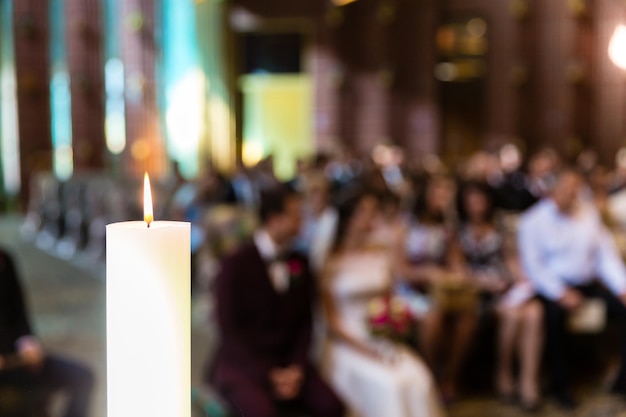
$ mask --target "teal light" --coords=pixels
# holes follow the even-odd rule
[[[199,172],[199,146],[203,128],[202,117],[204,102],[203,96],[205,79],[204,74],[199,68],[195,8],[193,0],[162,0],[162,21],[163,27],[162,36],[163,54],[159,74],[164,88],[161,92],[160,101],[161,113],[164,117],[164,129],[169,157],[178,162],[183,175],[194,178]]]
[[[50,0],[49,6],[50,10],[49,16],[50,22],[50,54],[51,76],[50,91],[52,140],[54,152],[54,171],[56,176],[61,179],[66,179],[72,176],[73,168],[72,143],[71,101],[70,88],[70,80],[67,68],[67,55],[65,37],[66,24],[65,17],[65,0]]]
[[[105,132],[107,148],[114,155],[119,155],[124,151],[126,144],[125,104],[124,97],[125,85],[124,66],[121,59],[120,40],[119,2],[115,0],[102,0],[102,4],[105,32],[105,66],[104,70],[105,76],[106,105],[105,112]]]

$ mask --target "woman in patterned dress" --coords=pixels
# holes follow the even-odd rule
[[[414,211],[397,244],[394,263],[397,280],[396,293],[409,304],[414,314],[421,318],[419,325],[419,336],[421,352],[433,370],[438,371],[442,394],[447,402],[454,400],[457,395],[457,382],[460,370],[476,326],[477,315],[472,311],[461,314],[450,312],[433,301],[431,295],[434,285],[445,276],[455,275],[460,282],[470,278],[465,275],[463,261],[448,217],[454,193],[454,184],[450,179],[440,176],[427,178],[418,193]],[[438,357],[444,345],[449,347],[445,357]]]
[[[501,397],[509,399],[519,395],[521,406],[526,409],[534,409],[538,407],[540,399],[539,384],[539,371],[543,340],[543,311],[540,302],[534,298],[534,291],[529,281],[524,278],[513,245],[507,242],[506,234],[496,225],[493,202],[489,186],[479,183],[470,183],[463,186],[459,194],[458,214],[461,221],[458,237],[459,245],[463,253],[471,275],[480,289],[484,300],[489,308],[493,308],[499,319],[498,354],[496,385]],[[520,371],[518,381],[513,377],[513,356],[516,349],[519,353]]]

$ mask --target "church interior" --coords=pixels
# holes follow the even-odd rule
[[[189,413],[180,410],[176,417],[246,417],[204,372],[225,339],[218,287],[231,255],[252,239],[287,215],[287,197],[267,191],[286,187],[302,199],[302,227],[293,239],[315,271],[317,237],[327,245],[313,285],[320,299],[325,299],[327,266],[343,254],[340,244],[352,226],[341,227],[346,202],[359,195],[359,207],[376,196],[375,240],[392,256],[386,300],[406,302],[411,314],[410,335],[390,338],[419,360],[433,382],[437,406],[427,413],[389,407],[382,414],[352,413],[356,417],[474,417],[539,415],[626,416],[626,387],[617,395],[608,388],[619,373],[620,320],[614,323],[610,302],[586,306],[583,326],[568,336],[569,380],[579,401],[550,393],[553,336],[550,307],[567,305],[567,301],[552,302],[531,264],[556,255],[558,248],[534,260],[525,254],[524,230],[534,208],[552,199],[559,205],[559,191],[573,174],[580,182],[580,200],[592,207],[602,232],[607,232],[613,264],[601,257],[594,277],[626,304],[614,283],[626,280],[626,111],[626,1],[617,0],[0,0],[0,417],[116,417],[110,387],[108,404],[107,355],[107,310],[115,309],[111,296],[109,224],[147,220],[144,173],[150,176],[154,221],[190,222],[190,307],[186,312],[191,324],[190,364]],[[519,281],[512,277],[501,290],[493,290],[477,278],[473,284],[435,283],[459,273],[452,255],[464,251],[464,232],[471,229],[473,198],[485,198],[489,221],[503,243],[498,265],[534,288],[515,317],[532,322],[533,306],[546,321],[537,320],[538,371],[524,380],[528,346],[517,336],[513,365],[503,365],[505,314],[496,306]],[[14,376],[34,363],[48,363],[45,355],[73,363],[61,379],[82,376],[81,388],[94,383],[81,412],[73,394],[36,396]],[[458,352],[459,372],[445,371],[454,359],[437,366],[429,353],[428,313],[445,304],[463,303],[468,296],[468,310],[451,307],[458,333],[443,327],[438,330],[459,339],[441,343],[435,352],[444,356],[461,344],[464,319],[477,316],[465,350]],[[14,316],[7,275],[7,261],[19,281],[32,333],[4,345]],[[312,351],[332,325],[321,302],[313,307]],[[408,252],[430,250],[433,245],[447,252],[431,264]],[[322,417],[314,412],[279,408],[279,412],[259,417]],[[474,268],[471,244],[460,261],[467,276],[484,276]],[[402,286],[406,276],[425,264],[431,276]],[[326,236],[316,210],[339,218]],[[152,292],[138,288],[135,307],[141,312]],[[148,413],[158,409],[158,399],[128,409]],[[282,207],[266,209],[268,194],[281,199]],[[351,410],[350,394],[335,386],[339,398]],[[502,366],[511,368],[516,381],[510,382]],[[572,242],[588,238],[571,232]]]

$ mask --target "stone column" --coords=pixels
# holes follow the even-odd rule
[[[52,171],[52,151],[50,109],[48,26],[48,0],[33,1],[23,0],[14,0],[14,21],[15,63],[17,78],[18,123],[21,179],[21,199],[25,208],[28,199],[29,183],[32,175],[39,171]]]
[[[70,76],[70,86],[72,109],[72,141],[75,172],[94,170],[101,170],[104,166],[105,153],[104,118],[104,89],[102,35],[101,0],[65,0],[68,26],[66,30],[66,37],[68,56],[68,68]]]
[[[518,50],[518,28],[511,12],[509,2],[503,1],[489,2],[491,6],[491,13],[488,19],[489,40],[488,63],[487,104],[488,108],[485,129],[485,137],[486,145],[493,144],[500,144],[514,140],[519,136],[518,125],[518,87],[513,81],[513,72],[519,61]]]
[[[385,66],[387,51],[387,39],[388,25],[393,17],[384,2],[379,0],[360,0],[341,8],[342,22],[337,31],[337,49],[344,68],[343,77],[343,84],[340,91],[340,134],[345,144],[358,154],[367,156],[377,144],[389,141],[388,111],[389,107],[389,79]]]
[[[314,104],[314,124],[315,146],[318,151],[330,151],[336,147],[339,136],[339,128],[340,118],[339,111],[340,105],[339,90],[340,64],[335,50],[332,45],[328,26],[323,18],[316,18],[314,26],[313,43],[307,52],[306,59],[306,65],[308,72],[311,76],[313,84]]]
[[[388,83],[385,74],[381,72],[365,72],[352,75],[354,79],[353,85],[355,97],[354,105],[355,125],[355,139],[357,140],[355,150],[361,155],[369,155],[376,145],[390,142],[388,127],[389,105]]]
[[[619,147],[624,146],[626,135],[626,91],[625,87],[626,77],[626,72],[616,66],[610,59],[607,52],[610,40],[617,25],[624,22],[626,18],[626,6],[623,1],[615,0],[597,0],[593,16],[593,27],[595,27],[595,37],[593,45],[593,73],[591,78],[593,83],[592,94],[592,136],[598,150],[605,161],[612,163],[616,151]]]
[[[436,61],[435,34],[438,18],[439,2],[435,0],[400,0],[396,11],[390,45],[394,75],[390,114],[390,124],[391,135],[394,141],[405,148],[409,155],[416,156],[437,153],[439,149],[439,116],[437,83],[433,75],[433,69]]]
[[[123,48],[122,55],[125,71],[126,113],[126,147],[122,154],[122,171],[139,179],[144,170],[159,176],[167,171],[167,155],[161,131],[157,101],[156,65],[159,53],[155,37],[156,21],[158,2],[142,0],[125,0],[120,3],[121,32]]]
[[[533,24],[534,48],[532,52],[531,80],[533,91],[532,113],[536,122],[532,144],[535,148],[543,146],[551,146],[564,155],[569,155],[572,148],[574,96],[568,76],[568,69],[575,60],[576,32],[575,17],[566,0],[553,1],[535,0],[531,2],[530,19],[534,20]]]

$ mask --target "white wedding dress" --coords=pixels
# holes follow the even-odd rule
[[[438,397],[435,385],[429,369],[418,357],[407,349],[399,345],[373,338],[370,334],[367,323],[367,310],[369,302],[374,298],[387,294],[391,286],[391,275],[388,257],[384,251],[376,251],[361,254],[347,255],[335,261],[332,276],[327,277],[330,293],[334,299],[339,320],[343,329],[362,342],[382,351],[385,360],[378,360],[363,354],[345,343],[332,339],[328,340],[324,357],[324,370],[329,382],[346,404],[350,412],[350,417],[439,417],[444,415]]]

